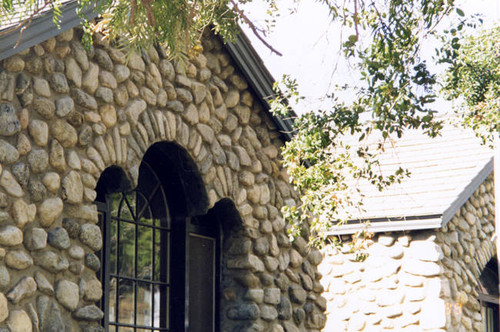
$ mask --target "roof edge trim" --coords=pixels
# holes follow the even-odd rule
[[[374,233],[387,232],[402,231],[419,230],[439,228],[441,227],[441,222],[442,218],[434,218],[430,219],[419,219],[393,222],[395,221],[378,222],[370,223],[367,229],[364,224],[349,224],[333,227],[326,233],[328,236],[345,235],[349,235],[365,229]]]
[[[442,222],[442,226],[445,226],[453,217],[456,213],[467,201],[479,187],[493,171],[494,165],[494,161],[492,156],[491,158],[482,168],[471,181],[462,191],[456,199],[452,203],[443,213]]]
[[[15,47],[18,42],[19,34],[17,30],[0,37],[0,60],[7,58],[29,48],[59,34],[76,26],[80,25],[83,22],[76,12],[78,4],[74,1],[62,6],[61,11],[60,23],[60,30],[55,27],[52,21],[53,15],[52,10],[35,17],[31,23],[22,34],[19,44]],[[83,9],[83,13],[87,19],[91,19],[97,16],[97,14],[95,6],[89,6]]]
[[[274,97],[275,93],[273,89],[274,79],[253,47],[250,41],[243,31],[240,29],[236,39],[232,42],[225,43],[226,48],[240,69],[259,99],[263,100],[268,111],[270,110],[269,99]],[[278,117],[270,113],[275,123],[286,139],[289,140],[293,137],[293,121],[289,118]]]

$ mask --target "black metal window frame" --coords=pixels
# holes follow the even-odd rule
[[[101,305],[105,314],[102,322],[107,331],[150,331],[154,332],[165,331],[190,331],[190,267],[190,237],[195,236],[208,237],[213,239],[215,244],[214,266],[213,305],[212,311],[213,317],[213,328],[202,331],[218,331],[220,324],[218,312],[219,312],[220,275],[221,237],[220,227],[213,216],[208,215],[200,217],[188,217],[176,215],[170,211],[167,198],[163,201],[168,212],[168,227],[162,227],[154,226],[156,230],[168,233],[168,242],[163,244],[162,251],[167,258],[160,262],[169,279],[161,284],[167,289],[167,295],[163,295],[165,305],[161,311],[161,316],[164,320],[163,327],[147,326],[137,324],[121,323],[116,318],[118,314],[115,310],[115,319],[110,321],[110,281],[114,278],[126,279],[136,283],[140,282],[155,283],[151,281],[135,277],[130,277],[119,274],[118,256],[116,260],[115,274],[111,271],[110,254],[112,239],[110,220],[115,220],[117,224],[124,223],[150,227],[152,225],[112,215],[111,200],[113,195],[125,196],[137,191],[137,187],[135,190],[107,194],[104,202],[96,202],[100,214],[104,241],[105,244],[101,253],[102,268],[100,274],[104,289]],[[149,198],[150,200],[156,190],[162,190],[164,198],[168,196],[160,180],[157,177],[158,183]],[[119,293],[118,288],[114,300],[119,307]],[[134,247],[136,259],[138,246],[136,234]],[[134,287],[134,301],[137,301],[137,287]],[[137,261],[133,265],[137,269]],[[128,204],[122,200],[122,204]],[[137,270],[134,275],[137,276]]]

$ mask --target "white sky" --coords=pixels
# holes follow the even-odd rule
[[[337,84],[352,83],[356,77],[351,71],[340,53],[340,30],[339,25],[333,25],[328,16],[327,8],[316,1],[306,0],[299,1],[297,13],[290,14],[287,9],[293,6],[294,0],[276,0],[280,9],[280,15],[272,32],[266,39],[271,45],[283,54],[281,57],[270,52],[249,30],[244,28],[253,45],[276,80],[280,80],[284,74],[289,74],[292,78],[296,78],[302,95],[306,97],[306,101],[299,106],[295,106],[295,110],[299,112],[320,107],[322,103],[321,98],[332,90],[331,84]],[[488,26],[492,22],[500,19],[500,0],[460,0],[459,5],[466,14],[479,13],[485,15],[485,21]],[[245,7],[245,12],[258,25],[264,26],[265,8],[258,0],[254,0],[251,6]],[[441,106],[447,108],[451,106]]]

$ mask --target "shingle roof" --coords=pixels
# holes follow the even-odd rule
[[[380,157],[382,174],[387,174],[401,166],[412,173],[399,184],[395,184],[382,191],[378,191],[376,187],[362,180],[355,184],[364,196],[363,201],[363,208],[349,211],[352,220],[348,224],[332,229],[330,233],[339,234],[353,233],[360,228],[359,221],[371,221],[371,231],[390,231],[431,228],[437,228],[447,223],[472,194],[493,170],[493,150],[480,144],[479,140],[471,131],[446,123],[441,136],[433,139],[418,131],[409,131],[399,140],[386,144],[386,150]]]

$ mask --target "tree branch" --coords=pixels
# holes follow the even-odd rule
[[[272,52],[278,55],[278,56],[282,56],[282,53],[278,51],[272,46],[260,35],[259,30],[240,8],[238,6],[234,0],[230,0],[233,5],[234,9],[243,20],[251,29],[255,36]]]

